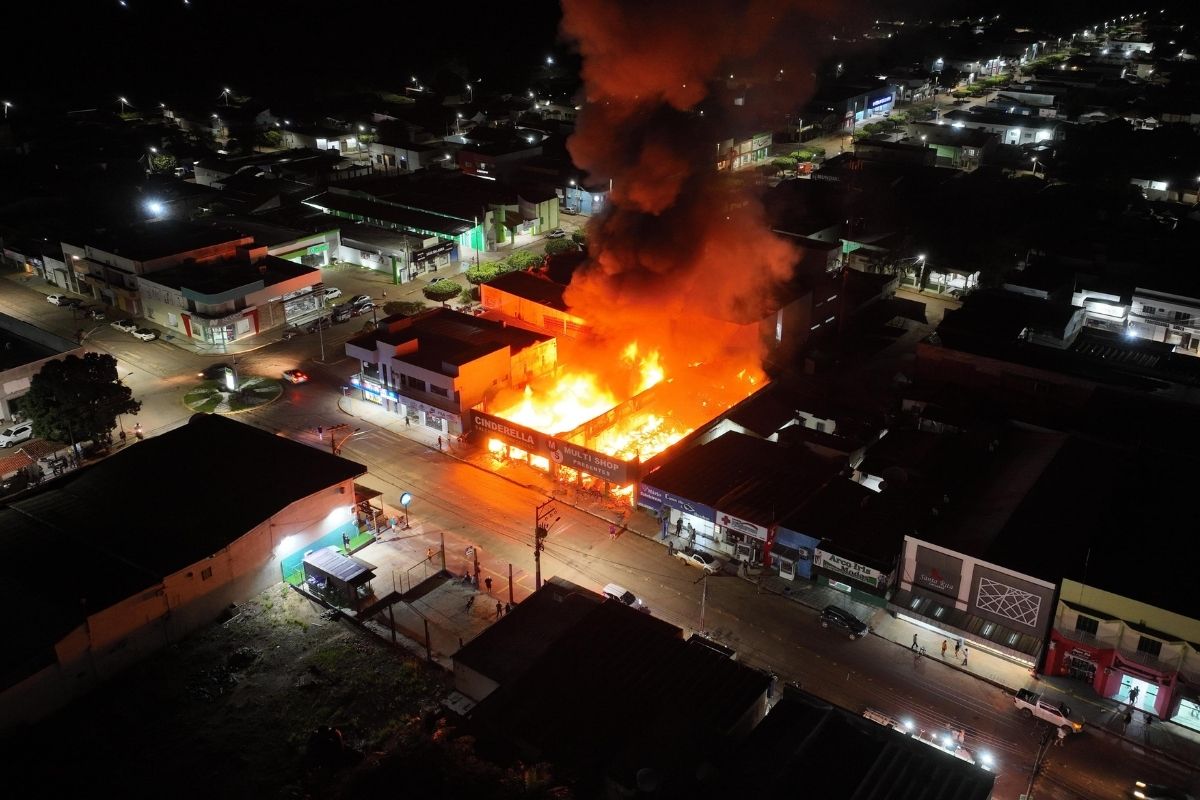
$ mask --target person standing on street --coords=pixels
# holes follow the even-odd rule
[[[947,640],[943,640],[941,647],[941,655],[944,660],[948,648],[948,644]]]
[[[965,645],[962,649],[962,666],[968,666],[969,649]]]
[[[911,651],[912,649],[915,653],[918,649],[918,636],[914,632],[911,647]]]
[[[490,593],[492,588],[492,578],[487,576],[484,580],[486,591]]]
[[[503,614],[503,604],[498,600],[496,603],[496,619],[499,619]]]
[[[1132,686],[1129,692],[1129,705],[1136,705],[1138,697],[1140,693],[1140,689],[1136,686]]]
[[[963,645],[962,639],[957,639],[955,646],[955,657],[958,658]]]

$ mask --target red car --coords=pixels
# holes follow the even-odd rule
[[[309,380],[309,375],[298,369],[291,369],[283,372],[283,377],[290,382],[294,384],[298,384],[306,382]]]

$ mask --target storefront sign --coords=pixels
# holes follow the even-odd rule
[[[726,513],[718,511],[716,522],[726,529],[747,535],[765,542],[767,538],[767,528]]]
[[[717,516],[715,510],[703,504],[688,500],[664,491],[643,482],[640,490],[649,497],[657,498],[661,505],[710,522],[715,522]]]
[[[877,571],[851,561],[840,556],[817,549],[813,561],[813,565],[845,576],[870,586],[878,588],[881,582],[881,574]]]
[[[316,255],[324,252],[328,250],[328,243],[321,243],[307,247],[307,255]]]
[[[892,101],[893,98],[890,94],[885,96],[873,99],[870,102],[870,107],[875,108],[886,104]]]
[[[919,545],[917,546],[915,575],[913,580],[915,584],[948,597],[957,598],[961,579],[962,560],[948,554]]]
[[[413,253],[412,262],[418,265],[430,260],[435,259],[443,255],[447,255],[452,252],[455,246],[455,242],[444,242],[437,245],[419,250]]]

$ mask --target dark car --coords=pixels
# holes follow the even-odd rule
[[[333,322],[329,316],[324,316],[315,320],[308,325],[305,330],[309,333],[314,333],[320,330],[324,330],[328,329],[332,326]]]
[[[868,626],[856,617],[838,606],[830,605],[823,609],[819,618],[820,625],[825,629],[831,626],[840,628],[848,633],[850,639],[855,639],[864,636],[868,633]]]
[[[1131,795],[1138,800],[1193,800],[1193,796],[1182,789],[1164,785],[1148,784],[1142,781],[1137,781]]]
[[[216,363],[208,366],[198,373],[199,377],[209,380],[214,380],[223,379],[227,371],[232,368],[226,363]]]
[[[335,323],[340,323],[349,320],[355,313],[355,307],[350,304],[342,304],[334,308],[329,318]]]

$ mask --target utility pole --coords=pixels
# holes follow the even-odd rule
[[[707,585],[707,579],[709,575],[707,571],[705,571],[701,578],[702,586],[702,591],[700,611],[700,631],[703,633],[706,629],[705,620]]]
[[[346,423],[340,423],[326,429],[330,436],[331,451],[333,455],[340,455],[341,450],[346,441],[361,430],[361,428],[355,428],[340,439],[338,439],[338,433],[343,430],[347,430],[351,427]]]
[[[554,504],[554,500],[547,500],[535,508],[535,541],[534,545],[535,567],[535,590],[540,589],[542,584],[541,575],[540,554],[544,548],[544,539],[548,536],[549,528],[561,519]]]

